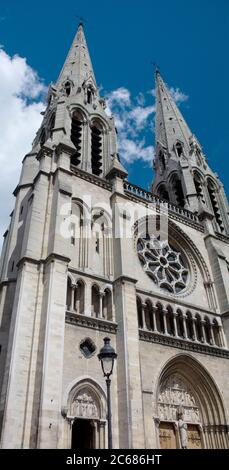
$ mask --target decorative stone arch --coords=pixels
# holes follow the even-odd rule
[[[186,156],[184,154],[184,143],[180,140],[178,138],[174,144],[174,151],[176,155],[178,158]]]
[[[173,445],[179,448],[184,447],[184,440],[188,440],[187,447],[204,448],[228,448],[229,443],[227,419],[221,395],[213,379],[205,368],[195,359],[191,355],[179,354],[167,362],[160,373],[158,378],[156,390],[155,421],[157,429],[158,443],[160,447],[160,424],[163,423],[162,429],[166,429],[167,422],[172,436],[171,424],[174,430]],[[181,419],[182,423],[178,420]],[[163,439],[163,433],[161,437]]]
[[[71,119],[75,113],[79,113],[82,119],[84,124],[88,124],[89,122],[89,114],[87,110],[81,105],[77,103],[77,104],[72,103],[69,107],[69,114]]]
[[[93,448],[98,449],[106,448],[106,439],[105,432],[107,409],[107,404],[105,391],[103,389],[94,379],[85,376],[71,382],[66,389],[63,398],[63,403],[61,413],[65,420],[64,435],[64,440],[65,448],[71,448],[72,444],[72,436],[74,423],[79,422],[79,424],[81,419],[91,424],[93,435]]]
[[[73,88],[74,88],[74,83],[68,76],[63,82],[61,86],[61,90],[64,95],[69,96],[70,96],[71,93]]]

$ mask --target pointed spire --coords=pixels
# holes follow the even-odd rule
[[[189,128],[175,102],[162,78],[158,69],[156,71],[156,99],[157,103],[156,118],[156,141],[164,146],[168,150],[169,154],[172,150],[176,141],[181,141],[188,152],[190,147],[190,143],[189,139],[191,138],[192,134]]]
[[[94,73],[86,40],[82,23],[79,24],[77,31],[71,46],[64,64],[57,81],[57,86],[68,80],[73,83],[76,88],[81,87],[85,80],[91,77],[96,87],[96,82]]]

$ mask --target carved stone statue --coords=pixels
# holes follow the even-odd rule
[[[179,407],[177,411],[178,422],[178,426],[180,438],[181,445],[182,449],[187,449],[187,425],[183,420],[183,413],[184,415],[183,408],[181,407]]]

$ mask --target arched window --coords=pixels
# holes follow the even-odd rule
[[[174,191],[174,195],[176,200],[176,204],[180,206],[180,207],[184,207],[185,201],[183,190],[182,186],[181,181],[178,176],[179,175],[174,175],[173,179],[172,180],[172,186]]]
[[[169,195],[165,185],[163,184],[161,184],[158,189],[157,192],[160,198],[165,199],[163,200],[169,201]]]
[[[183,315],[182,313],[179,309],[177,312],[177,328],[178,336],[183,338],[184,336],[184,332]]]
[[[81,161],[82,151],[82,143],[83,123],[83,119],[81,115],[77,110],[73,114],[72,118],[71,133],[71,140],[73,143],[76,149],[75,153],[71,156],[71,164],[75,166],[78,166]]]
[[[164,328],[163,313],[163,309],[161,304],[157,304],[156,307],[156,316],[157,328],[158,332],[163,333],[164,335],[165,331]]]
[[[213,322],[213,329],[214,339],[216,346],[220,347],[221,346],[220,335],[219,327],[218,323],[216,319],[214,319]]]
[[[195,319],[196,329],[197,340],[200,342],[204,341],[203,340],[202,331],[201,323],[201,319],[199,315],[196,315]]]
[[[96,317],[97,319],[100,315],[100,293],[99,288],[97,285],[93,285],[92,288],[92,315]]]
[[[103,319],[104,318],[107,320],[112,321],[112,297],[110,289],[106,288],[108,289],[105,289],[102,301]]]
[[[160,150],[159,155],[159,159],[160,167],[162,171],[163,172],[164,172],[166,168],[166,164],[165,157],[164,153]]]
[[[152,309],[152,304],[148,299],[145,304],[144,312],[145,314],[145,320],[146,326],[148,330],[154,330],[153,320]]]
[[[75,292],[74,304],[74,308],[76,312],[81,314],[84,313],[84,304],[85,288],[84,283],[80,280],[78,280],[76,285]]]
[[[173,318],[174,316],[172,308],[169,305],[167,308],[167,316],[166,314],[167,322],[167,330],[169,334],[175,336],[174,323]]]
[[[224,228],[222,219],[218,203],[217,195],[217,191],[216,187],[212,181],[210,180],[208,180],[207,184],[209,196],[211,203],[212,208],[215,216],[215,219],[220,231],[223,232],[224,232]]]
[[[180,158],[183,152],[183,148],[181,143],[179,142],[177,142],[175,146],[176,150],[177,156]]]
[[[186,317],[186,323],[187,335],[188,339],[193,340],[194,336],[193,325],[193,321],[192,316],[190,312],[187,312]]]
[[[89,86],[87,89],[87,102],[88,104],[92,104],[93,96],[93,91]]]
[[[67,81],[64,86],[65,90],[66,96],[69,96],[71,92],[71,83],[68,81]]]
[[[110,215],[102,209],[98,208],[94,208],[91,215],[92,223],[91,228],[90,253],[90,262],[91,266],[96,267],[96,271],[98,275],[106,276],[111,274],[112,270],[112,250],[111,239],[112,235]]]
[[[102,171],[102,167],[103,147],[103,133],[102,126],[96,121],[94,121],[91,127],[91,163],[92,173],[98,176],[101,175]]]
[[[211,344],[212,341],[211,336],[210,325],[210,321],[208,317],[205,317],[205,321],[204,326],[205,332],[206,342],[210,344]]]
[[[141,300],[138,296],[137,298],[137,306],[138,322],[138,326],[139,328],[143,328],[143,319],[142,304]]]

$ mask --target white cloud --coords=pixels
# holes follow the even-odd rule
[[[170,93],[172,97],[177,104],[179,104],[188,100],[188,95],[184,94],[179,88],[175,88],[171,87],[169,90]]]
[[[137,160],[142,160],[148,164],[151,165],[154,157],[154,147],[152,146],[145,146],[145,140],[139,141],[136,142],[132,140],[127,138],[122,138],[120,144],[120,150],[122,158],[128,163],[132,163]]]
[[[151,116],[155,111],[155,105],[145,106],[146,100],[145,96],[141,91],[133,100],[129,90],[123,87],[121,87],[109,93],[107,97],[107,106],[106,111],[108,115],[114,114],[115,120],[115,124],[118,131],[118,145],[120,155],[123,161],[130,164],[137,160],[141,160],[148,165],[151,165],[154,155],[154,148],[151,144],[147,146],[142,134],[142,131],[150,130],[150,124],[152,120]]]
[[[189,96],[182,92],[179,88],[175,88],[173,87],[169,88],[168,85],[167,85],[169,92],[172,98],[173,98],[177,105],[188,100],[189,98]],[[148,91],[149,94],[155,98],[156,96],[156,89],[152,89]]]
[[[130,113],[130,118],[132,118],[136,124],[136,125],[140,130],[146,123],[146,122],[151,114],[155,112],[155,106],[142,107],[138,106],[139,107],[135,107]]]
[[[31,149],[31,144],[40,125],[42,118],[40,113],[44,108],[44,104],[42,101],[42,94],[46,90],[42,81],[37,74],[27,63],[25,59],[16,55],[11,57],[2,49],[0,49],[0,127],[1,131],[0,152],[1,175],[0,198],[0,237],[8,226],[9,220],[9,215],[13,208],[14,204],[14,199],[11,195],[18,182],[20,173],[22,157]]]
[[[133,161],[141,160],[147,165],[151,165],[155,155],[153,145],[147,145],[145,138],[146,133],[151,133],[150,140],[153,141],[154,127],[154,117],[152,116],[156,111],[156,105],[155,101],[156,95],[156,90],[152,89],[144,93],[140,92],[137,96],[133,98],[129,90],[123,87],[121,87],[109,93],[107,97],[107,107],[106,111],[109,116],[113,114],[115,118],[115,122],[118,133],[118,143],[120,155],[124,162],[128,164],[135,162]],[[178,105],[188,99],[188,96],[182,92],[179,88],[173,88],[172,86],[169,90],[172,97]],[[153,96],[153,104],[146,105],[147,99],[149,102],[149,96],[151,102]]]

